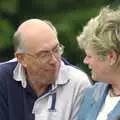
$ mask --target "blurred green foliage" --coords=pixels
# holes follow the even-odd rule
[[[61,43],[65,46],[65,50],[64,57],[73,64],[79,66],[87,72],[89,73],[89,71],[85,65],[83,64],[84,52],[79,49],[77,44],[76,41],[76,36],[81,32],[83,27],[87,22],[90,18],[96,16],[98,12],[103,6],[108,5],[115,6],[119,5],[119,0],[68,0],[1,0],[0,3],[0,61],[2,61],[10,59],[13,57],[12,36],[14,32],[21,22],[22,22],[27,19],[32,18],[36,18],[45,19],[49,20],[54,24],[58,31],[58,37]]]
[[[13,32],[14,31],[12,26],[7,19],[1,19],[0,22],[0,48],[2,49],[10,47],[12,43],[10,39]]]

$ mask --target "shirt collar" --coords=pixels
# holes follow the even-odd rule
[[[26,78],[25,71],[23,67],[19,62],[13,72],[13,78],[17,81],[21,81],[23,89],[24,88],[26,88],[27,84]]]
[[[19,62],[13,72],[13,78],[17,81],[21,81],[23,89],[24,88],[26,88],[27,84],[26,78],[25,71],[23,67]],[[63,64],[65,63],[61,61],[61,64],[57,79],[56,80],[55,84],[57,85],[58,83],[58,85],[61,84],[59,85],[65,84],[69,81],[68,74],[69,69],[68,69],[67,65]]]
[[[68,69],[67,65],[65,65],[63,61],[61,61],[61,65],[58,75],[57,79],[55,84],[66,84],[69,80],[69,74],[68,76],[69,68]]]

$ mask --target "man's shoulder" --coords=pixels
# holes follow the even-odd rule
[[[13,79],[13,71],[17,63],[18,62],[3,62],[5,63],[1,63],[0,66],[0,89],[3,89],[1,90],[6,91],[6,88],[8,88],[8,85],[11,86],[13,85],[10,83],[14,83],[10,81]]]
[[[9,73],[7,72],[12,72],[15,67],[16,66],[18,62],[16,61],[11,61],[13,62],[6,61],[8,62],[4,62],[0,63],[0,75],[5,74]]]
[[[84,71],[77,67],[72,65],[67,65],[68,72],[68,76],[70,79],[70,80],[79,84],[90,84],[90,80],[88,76]]]
[[[86,76],[87,75],[83,70],[76,66],[72,65],[67,65],[68,69],[69,69],[69,73],[72,74],[73,72],[73,75],[77,75],[75,74],[80,75],[85,75]]]

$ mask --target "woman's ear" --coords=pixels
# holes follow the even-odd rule
[[[115,64],[117,59],[117,55],[115,51],[112,51],[108,53],[107,57],[109,65],[114,65]]]

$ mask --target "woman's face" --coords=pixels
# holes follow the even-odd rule
[[[93,50],[89,48],[88,47],[85,51],[86,55],[84,59],[84,63],[88,65],[88,66],[91,70],[91,76],[93,80],[98,81],[108,82],[109,80],[109,76],[111,73],[112,67],[109,65],[107,57],[105,60],[100,59],[100,56],[97,55],[94,50]]]

